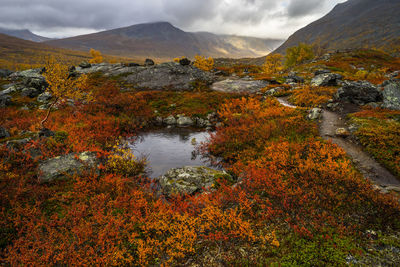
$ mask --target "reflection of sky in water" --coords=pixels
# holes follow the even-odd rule
[[[160,176],[172,168],[177,168],[187,166],[209,166],[208,160],[196,154],[196,145],[192,144],[192,139],[195,138],[198,146],[201,142],[205,142],[210,135],[206,132],[201,132],[186,128],[174,128],[170,129],[165,129],[157,130],[141,135],[138,141],[129,145],[136,157],[147,157],[148,163],[148,167],[151,171],[148,175],[153,178]]]

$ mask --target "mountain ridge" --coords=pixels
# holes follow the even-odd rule
[[[171,59],[176,57],[185,56],[191,58],[198,54],[215,57],[231,57],[235,58],[258,57],[269,53],[283,41],[276,39],[265,39],[253,37],[248,37],[232,35],[220,35],[208,32],[187,32],[180,29],[168,22],[150,22],[89,34],[49,41],[46,44],[69,49],[87,51],[91,48],[93,48],[107,54],[119,56],[132,57],[154,57],[164,59]]]
[[[21,39],[29,41],[38,42],[43,42],[51,40],[51,38],[44,37],[33,33],[29,30],[27,29],[15,30],[3,28],[0,28],[0,33]]]
[[[400,17],[398,13],[400,9],[400,1],[396,0],[382,0],[378,1],[372,0],[351,0],[336,5],[328,14],[304,27],[297,31],[292,35],[278,48],[273,52],[284,54],[287,48],[303,43],[311,44],[316,42],[328,50],[369,47],[377,47],[387,49],[400,35]]]

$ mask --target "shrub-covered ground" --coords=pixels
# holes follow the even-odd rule
[[[0,235],[1,263],[7,265],[161,265],[213,265],[341,266],[346,264],[372,262],[375,257],[386,259],[385,249],[400,248],[400,205],[396,195],[391,194],[381,195],[355,168],[342,149],[319,138],[316,123],[306,120],[305,110],[285,108],[272,98],[232,95],[207,91],[191,92],[121,91],[117,82],[95,77],[90,81],[95,101],[90,104],[63,105],[50,116],[47,126],[57,133],[53,138],[34,139],[22,148],[0,145]],[[226,169],[234,176],[235,181],[220,180],[209,194],[171,197],[168,201],[154,193],[153,182],[140,173],[142,161],[123,160],[124,151],[118,150],[111,152],[119,137],[135,135],[148,125],[152,118],[174,114],[205,116],[216,109],[223,124],[201,148],[202,152],[223,158]],[[96,151],[99,158],[105,160],[98,170],[87,170],[82,175],[48,184],[38,183],[37,167],[40,160],[68,153],[87,150]],[[356,133],[361,140],[378,140],[368,150],[379,159],[383,143],[390,139],[396,142],[397,113],[378,110],[367,110],[353,115],[352,119],[362,126]],[[25,105],[33,107],[31,99],[17,98],[14,105],[0,110],[0,124],[10,131],[9,141],[33,136],[45,111],[19,109]],[[304,88],[302,93],[294,94],[306,107],[323,103],[331,92],[329,87],[313,93]],[[394,162],[398,161],[398,152],[393,143],[387,142],[387,149]],[[316,94],[316,102],[308,103],[301,94]],[[398,254],[391,262],[399,263]],[[374,130],[386,133],[385,138]],[[394,172],[399,170],[390,163]]]

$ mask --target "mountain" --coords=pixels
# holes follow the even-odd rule
[[[215,57],[230,57],[234,58],[249,57],[255,57],[268,54],[282,42],[282,40],[225,35],[218,35],[206,32],[186,32],[178,28],[167,22],[158,22],[152,23],[140,24],[91,34],[68,38],[48,41],[47,43],[53,46],[61,47],[76,50],[87,51],[91,48],[95,49],[107,54],[128,57],[147,57],[161,59],[170,59],[182,56],[193,58],[196,54]]]
[[[0,28],[0,33],[3,34],[19,38],[25,40],[36,42],[42,42],[50,40],[50,38],[48,38],[41,36],[35,34],[28,30],[12,30],[10,29]]]
[[[397,39],[397,43],[400,36],[400,0],[350,0],[336,6],[332,11],[322,18],[301,29],[288,38],[289,39],[274,52],[284,53],[288,47],[295,46],[302,42],[307,44],[318,43],[323,47],[331,50],[351,48],[370,47],[389,48]]]

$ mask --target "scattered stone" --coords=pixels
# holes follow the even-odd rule
[[[193,120],[189,117],[184,116],[182,115],[178,115],[178,118],[176,122],[178,126],[182,127],[185,126],[190,126],[194,125],[194,124]]]
[[[55,136],[55,133],[52,131],[46,128],[42,128],[39,132],[38,136],[41,137],[47,137],[45,138]]]
[[[298,75],[294,72],[290,72],[292,73],[289,73],[289,75],[285,77],[286,81],[284,81],[288,84],[295,83],[304,83],[304,78],[297,76]]]
[[[325,73],[315,76],[311,81],[311,86],[316,86],[314,87],[321,86],[337,86],[339,80],[343,79],[343,77],[341,75],[332,73]]]
[[[49,92],[45,92],[41,94],[37,97],[37,101],[42,103],[46,103],[49,102],[52,97],[52,94]]]
[[[318,120],[322,118],[322,109],[320,108],[314,108],[310,110],[308,115],[307,118],[311,120]]]
[[[179,64],[183,66],[188,66],[192,63],[191,62],[190,60],[186,58],[183,58],[179,60]]]
[[[157,179],[161,187],[163,193],[167,196],[171,196],[175,194],[189,194],[200,193],[204,191],[204,187],[206,190],[212,188],[217,180],[221,178],[232,179],[231,176],[224,171],[219,171],[215,170],[205,167],[195,167],[187,166],[187,167],[172,169],[162,176]]]
[[[91,68],[92,65],[88,62],[86,61],[84,61],[80,63],[79,66],[80,67],[84,69]]]
[[[389,109],[400,110],[400,81],[399,79],[395,79],[393,80],[387,81],[383,83],[384,90],[383,91],[383,107]]]
[[[151,59],[146,59],[144,65],[147,66],[154,66],[155,64],[155,62]]]
[[[316,70],[314,73],[314,76],[318,76],[318,75],[331,73],[331,72],[330,70],[322,69],[318,69],[320,70]]]
[[[348,138],[346,137],[350,136],[350,132],[347,129],[343,128],[338,128],[337,130],[336,128],[335,134],[337,137]]]
[[[7,69],[0,69],[0,78],[6,78],[13,73],[11,72],[13,71],[11,71]]]
[[[225,79],[227,80],[220,81],[213,84],[211,88],[215,91],[231,93],[256,93],[267,86],[269,84],[268,82],[259,80],[253,81],[242,80],[238,79],[239,80]]]
[[[77,174],[81,174],[84,169],[96,167],[99,163],[95,152],[84,152],[79,154],[72,153],[67,155],[61,156],[46,160],[39,165],[38,172],[39,181],[43,183],[50,182],[57,180],[64,179],[71,175]]]
[[[174,116],[172,115],[168,116],[166,119],[165,118],[163,122],[167,125],[176,125],[177,123],[177,122]]]
[[[32,98],[37,97],[40,93],[41,92],[36,89],[37,88],[29,87],[31,88],[26,88],[22,89],[21,94],[21,96],[25,97],[29,97]]]
[[[137,63],[127,63],[126,66],[129,67],[138,67],[141,65]]]
[[[366,81],[359,81],[355,82],[345,81],[342,87],[337,91],[336,96],[337,99],[347,101],[355,104],[362,105],[372,102],[382,102],[383,98],[382,92],[374,85]]]
[[[0,95],[0,108],[5,107],[11,105],[12,101],[11,100],[11,96],[7,95]]]
[[[197,117],[195,118],[196,126],[200,128],[205,128],[213,125],[207,120],[200,118]]]
[[[0,127],[0,128],[0,139],[11,137],[10,136],[9,132],[5,129],[6,128]]]

